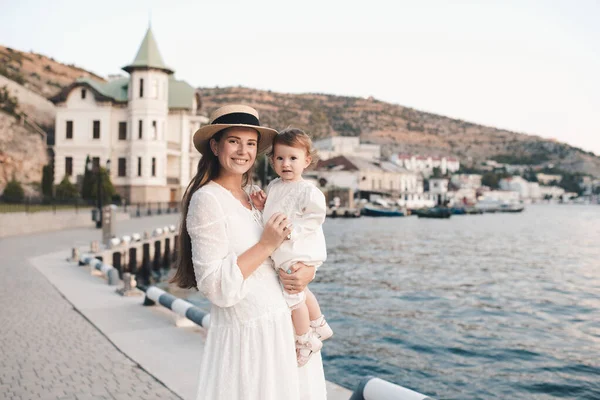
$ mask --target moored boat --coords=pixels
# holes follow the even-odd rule
[[[401,217],[405,215],[401,210],[395,209],[387,209],[366,205],[362,208],[361,213],[363,216],[382,217]]]
[[[451,209],[440,207],[432,207],[432,208],[416,210],[413,211],[413,214],[415,214],[420,218],[431,218],[446,219],[451,217],[452,213]]]

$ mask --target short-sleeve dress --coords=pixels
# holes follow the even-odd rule
[[[211,323],[207,336],[201,366],[197,399],[226,400],[326,400],[325,382],[320,354],[316,355],[305,367],[298,369],[296,360],[294,334],[289,309],[282,295],[278,277],[269,259],[259,266],[252,275],[245,280],[237,264],[237,257],[259,241],[263,230],[260,212],[255,209],[250,210],[245,207],[225,188],[214,182],[209,182],[192,195],[186,222],[192,245],[192,258],[198,290],[211,301]]]

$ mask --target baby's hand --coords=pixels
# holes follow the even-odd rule
[[[263,211],[266,200],[267,197],[265,192],[262,190],[254,192],[250,195],[252,201],[254,205],[258,210]]]

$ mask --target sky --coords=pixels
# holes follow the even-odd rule
[[[600,0],[559,1],[509,0],[452,1],[310,0],[291,2],[278,0],[160,1],[115,0],[95,1],[56,0],[51,3],[31,0],[0,0],[0,44],[25,51],[35,51],[67,64],[72,63],[103,76],[124,72],[119,69],[133,60],[147,29],[151,25],[165,63],[176,71],[176,77],[199,87],[243,86],[289,93],[320,93],[373,98],[472,122],[563,141],[600,156]]]

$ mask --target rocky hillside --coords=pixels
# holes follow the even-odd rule
[[[29,52],[24,52],[6,47],[0,45],[0,74],[25,87],[47,98],[55,94],[64,87],[67,86],[80,77],[90,77],[102,81],[105,79],[74,65],[66,65],[56,61],[52,58],[40,54]]]
[[[48,152],[44,140],[38,129],[40,128],[52,137],[56,112],[54,105],[47,99],[78,78],[84,76],[104,80],[99,76],[72,65],[65,65],[40,54],[23,52],[2,46],[0,46],[0,91],[5,91],[15,100],[16,108],[9,112],[0,110],[0,194],[13,176],[23,184],[28,195],[34,195],[41,180],[43,166],[49,162]]]
[[[600,157],[569,145],[533,136],[475,124],[369,98],[345,97],[321,94],[285,94],[239,87],[201,89],[204,110],[209,113],[220,105],[233,102],[247,103],[257,108],[261,115],[261,122],[279,129],[292,125],[303,128],[318,138],[335,135],[358,136],[365,142],[384,144],[384,151],[457,156],[463,164],[488,159],[497,159],[505,162],[529,164],[552,164],[567,171],[588,173],[600,177]]]
[[[15,177],[17,181],[23,183],[27,195],[32,195],[38,191],[38,185],[41,181],[42,175],[42,169],[49,161],[45,143],[41,135],[34,132],[16,118],[4,112],[0,111],[0,192],[2,192],[8,181]]]

